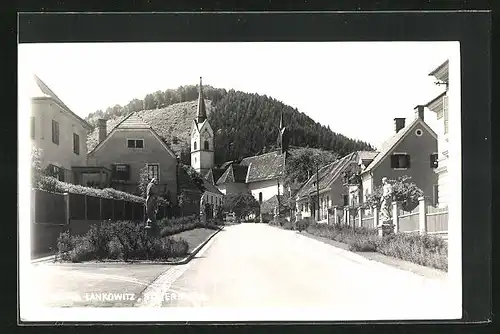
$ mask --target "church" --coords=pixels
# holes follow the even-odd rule
[[[228,161],[217,167],[214,162],[214,132],[207,118],[207,113],[204,100],[202,82],[200,77],[200,83],[197,113],[197,117],[193,120],[191,130],[191,165],[209,184],[215,186],[222,194],[238,193],[250,191],[260,204],[275,196],[283,194],[283,187],[286,161],[289,154],[289,137],[288,132],[283,122],[283,113],[280,118],[280,130],[277,141],[278,149],[273,151],[258,155],[244,158],[240,161]]]

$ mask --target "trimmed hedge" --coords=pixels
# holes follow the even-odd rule
[[[183,217],[179,218],[172,218],[170,219],[166,218],[162,220],[158,223],[160,230],[160,235],[163,237],[174,235],[182,232],[192,230],[198,228],[205,228],[212,229],[216,230],[220,228],[214,221],[207,221],[206,223],[202,223],[199,219],[192,215],[192,216]]]
[[[44,190],[52,192],[67,193],[86,195],[105,198],[119,200],[123,200],[133,202],[144,203],[145,199],[141,197],[137,196],[111,188],[101,189],[86,187],[79,185],[72,184],[60,181],[53,177],[43,175],[45,176],[41,176],[37,186],[38,189]]]

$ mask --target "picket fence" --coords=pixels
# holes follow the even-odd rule
[[[412,210],[408,212],[404,211],[400,203],[396,202],[392,202],[392,221],[395,233],[408,233],[415,232],[441,235],[447,238],[448,228],[448,208],[439,208],[434,206],[429,203],[428,199],[421,197],[418,205]],[[329,210],[328,219],[325,221],[329,224],[340,224],[358,227],[374,228],[379,225],[380,214],[377,207],[369,208],[355,208],[335,206]]]

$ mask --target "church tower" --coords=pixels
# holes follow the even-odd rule
[[[289,134],[288,129],[284,126],[283,115],[283,109],[281,112],[280,119],[279,132],[277,140],[277,146],[279,149],[281,154],[285,154],[288,150],[289,146]]]
[[[197,117],[193,120],[191,132],[191,166],[203,176],[214,166],[214,133],[208,121],[202,86],[202,79],[200,76],[199,94],[197,110]]]

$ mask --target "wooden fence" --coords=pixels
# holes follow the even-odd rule
[[[104,220],[125,220],[142,221],[144,216],[144,204],[122,200],[103,198],[81,194],[65,193],[53,193],[37,189],[32,189],[31,194],[31,232],[32,254],[35,256],[48,253],[57,249],[57,239],[61,232],[69,231],[72,235],[81,235],[86,233],[90,228],[90,226]]]
[[[419,199],[419,205],[410,211],[404,211],[400,204],[396,202],[392,202],[392,224],[394,224],[394,231],[397,233],[406,233],[415,232],[433,234],[438,234],[446,236],[448,231],[448,208],[438,208],[431,205],[428,200],[423,197]],[[346,225],[358,227],[375,228],[379,225],[379,209],[376,207],[368,209],[364,208],[358,208],[356,209],[345,207],[336,206],[329,209],[329,214],[328,223]]]

